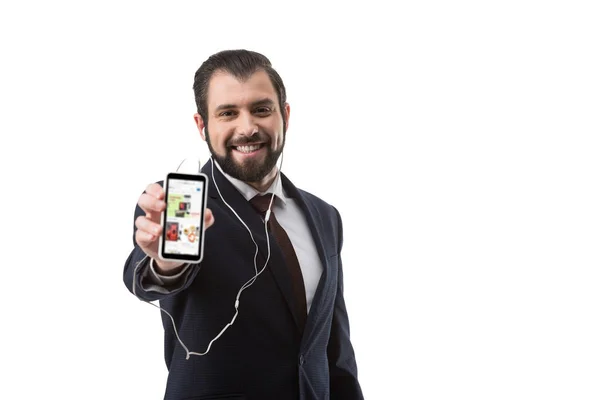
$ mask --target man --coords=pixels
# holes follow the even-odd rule
[[[181,340],[190,351],[202,354],[189,354],[177,339],[170,318],[162,314],[165,333],[165,359],[169,371],[165,399],[362,399],[355,358],[349,335],[349,323],[344,300],[341,257],[342,223],[336,208],[295,187],[287,177],[280,173],[276,164],[283,150],[290,113],[283,81],[265,56],[245,49],[219,52],[206,60],[196,73],[193,87],[198,111],[194,119],[202,138],[207,142],[212,158],[201,170],[209,177],[204,256],[199,265],[166,262],[158,258],[158,237],[161,231],[160,214],[166,205],[161,184],[151,184],[141,196],[135,211],[134,249],[125,263],[124,282],[131,292],[135,281],[137,296],[148,301],[160,300],[160,305],[173,316]],[[266,217],[255,203],[262,194],[270,201],[274,193],[271,218]],[[212,342],[232,319],[237,309],[239,313],[233,322],[217,340]],[[233,305],[240,290],[249,280],[239,299],[239,309]],[[253,281],[252,279],[266,262],[266,270]],[[267,238],[263,216],[268,220],[269,233]]]

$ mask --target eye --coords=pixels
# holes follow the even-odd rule
[[[226,118],[234,116],[234,112],[230,110],[229,110],[219,113],[220,118],[221,117],[225,117]]]
[[[260,116],[266,116],[270,115],[272,111],[271,108],[264,106],[260,106],[262,107],[257,107],[254,112]]]

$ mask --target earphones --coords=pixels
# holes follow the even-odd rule
[[[234,305],[235,313],[230,322],[226,324],[216,337],[210,341],[205,352],[201,353],[197,352],[190,352],[181,339],[177,331],[174,319],[166,310],[155,304],[138,297],[136,293],[136,278],[140,265],[148,258],[148,254],[136,264],[133,275],[134,277],[132,285],[133,293],[138,299],[152,305],[169,316],[177,339],[186,353],[186,361],[191,355],[202,356],[208,354],[213,343],[222,336],[222,335],[235,321],[239,313],[239,309],[240,299],[242,292],[254,284],[260,274],[265,270],[270,258],[271,253],[270,240],[268,232],[268,221],[270,217],[272,205],[274,201],[275,193],[272,193],[268,208],[265,215],[264,222],[265,235],[267,239],[267,256],[264,264],[260,270],[258,270],[257,259],[259,248],[250,229],[247,225],[232,207],[224,199],[216,182],[214,175],[214,162],[213,157],[210,158],[211,166],[211,175],[213,183],[222,201],[238,219],[248,232],[251,239],[255,246],[255,251],[253,260],[255,275],[241,286],[236,296]],[[280,163],[276,179],[281,180],[281,168],[283,161],[283,152],[282,150]],[[200,171],[200,163],[198,160],[198,168]],[[178,170],[185,160],[180,163]],[[155,261],[151,258],[151,262]]]

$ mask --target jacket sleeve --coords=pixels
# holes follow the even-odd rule
[[[330,387],[331,399],[356,400],[364,399],[358,379],[357,366],[354,351],[350,339],[349,319],[343,295],[343,276],[341,258],[341,252],[343,237],[341,217],[336,209],[338,220],[339,239],[338,258],[338,283],[334,307],[333,318],[330,337],[327,350],[329,363],[330,377]]]
[[[135,234],[137,229],[135,226],[135,219],[146,213],[138,206],[136,206],[134,218],[133,243],[134,247],[125,263],[123,278],[125,284],[129,291],[141,300],[150,301],[161,300],[176,294],[187,288],[191,283],[198,272],[199,268],[199,264],[190,264],[176,277],[169,277],[170,279],[161,280],[159,276],[150,268],[150,258],[140,249],[135,240]]]

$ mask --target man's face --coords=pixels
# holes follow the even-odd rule
[[[274,168],[283,148],[285,139],[284,122],[279,105],[278,96],[266,72],[260,69],[248,79],[242,82],[232,75],[224,72],[216,72],[210,80],[207,99],[207,126],[197,113],[195,119],[201,134],[208,144],[210,152],[226,173],[245,182],[264,182],[275,176],[276,172]],[[284,113],[287,123],[289,116],[289,105],[286,103]],[[202,128],[206,128],[205,134],[202,133]]]

